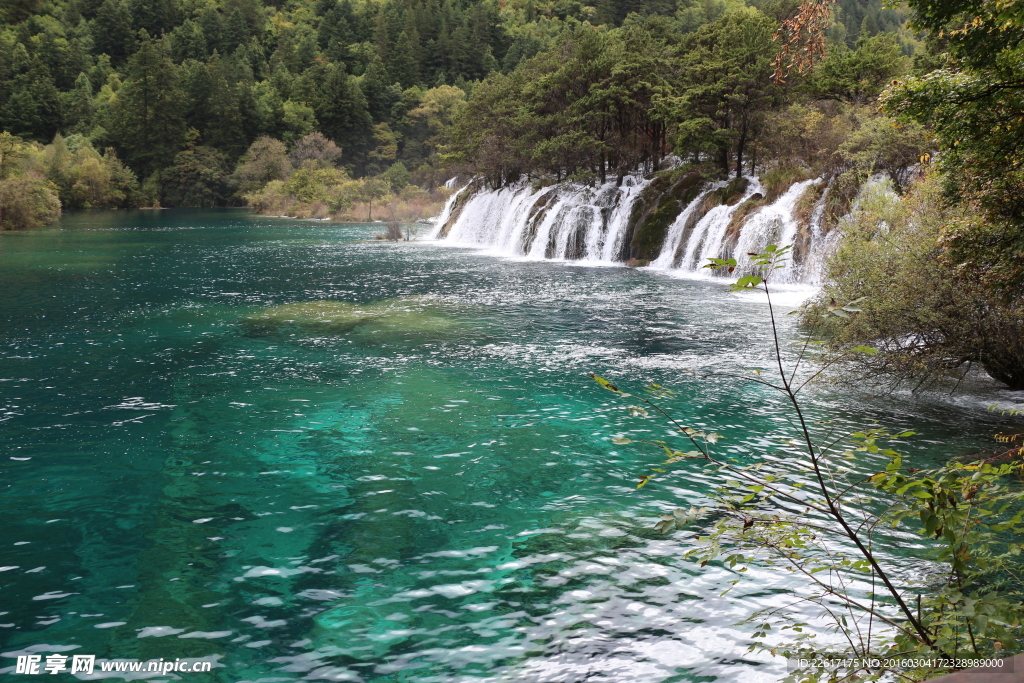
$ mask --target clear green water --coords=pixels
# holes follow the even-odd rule
[[[678,280],[643,271],[502,260],[433,244],[369,242],[378,228],[260,218],[241,211],[75,214],[53,229],[0,234],[0,642],[6,658],[29,649],[125,658],[213,657],[221,666],[193,681],[606,681],[775,680],[784,668],[745,653],[747,632],[732,625],[751,609],[777,601],[788,579],[752,572],[728,598],[717,597],[733,576],[721,567],[701,571],[681,560],[687,536],[662,537],[648,530],[660,510],[697,501],[712,483],[694,466],[637,492],[636,478],[658,459],[608,441],[613,434],[663,435],[658,422],[634,418],[584,376],[593,369],[629,388],[653,380],[681,391],[675,409],[689,423],[715,426],[735,455],[777,446],[768,438],[785,428],[783,407],[758,387],[695,379],[683,371],[764,366],[767,340],[763,304],[725,293],[719,283]],[[873,420],[923,433],[909,448],[921,460],[980,447],[1000,423],[984,406],[1009,395],[977,386],[960,399],[896,397],[872,402],[825,391],[809,396],[813,412],[854,428]]]

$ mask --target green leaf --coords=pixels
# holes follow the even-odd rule
[[[739,278],[733,286],[734,289],[740,289],[757,287],[763,281],[761,277],[754,275],[750,275]]]
[[[877,354],[878,350],[876,348],[864,345],[858,345],[850,350],[854,352],[869,354],[870,355]]]
[[[607,380],[592,372],[588,375],[597,382],[601,387],[613,392],[618,393],[622,393],[621,391]]]
[[[727,259],[709,258],[710,263],[704,266],[704,268],[716,269],[717,268],[728,267],[733,268],[737,265],[737,261],[732,258]]]
[[[610,440],[615,445],[624,445],[633,443],[633,440],[623,437],[615,437]]]

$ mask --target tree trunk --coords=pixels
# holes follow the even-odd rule
[[[744,152],[747,136],[747,127],[745,122],[741,127],[739,140],[737,146],[736,171],[736,178],[738,179],[742,177],[742,167]]]

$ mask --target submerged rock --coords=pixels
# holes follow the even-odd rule
[[[246,329],[252,334],[268,334],[289,330],[295,330],[325,334],[385,334],[426,333],[444,331],[454,326],[454,321],[439,312],[422,297],[392,299],[366,304],[356,304],[338,301],[321,301],[299,302],[270,307],[247,317],[242,322]]]
[[[283,328],[300,328],[317,331],[347,331],[382,314],[366,306],[361,306],[345,302],[331,301],[314,301],[293,303],[271,307],[244,319],[245,325],[254,331],[273,331]]]

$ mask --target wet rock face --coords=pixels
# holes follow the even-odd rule
[[[664,243],[669,227],[689,203],[697,196],[704,182],[703,175],[693,171],[684,173],[676,171],[664,174],[653,181],[643,192],[633,208],[626,240],[627,252],[620,256],[624,260],[630,259],[652,261],[657,257]]]
[[[446,221],[441,225],[437,235],[438,240],[447,237],[462,211],[467,203],[475,193],[486,190],[486,184],[479,180],[474,180],[457,196]]]

